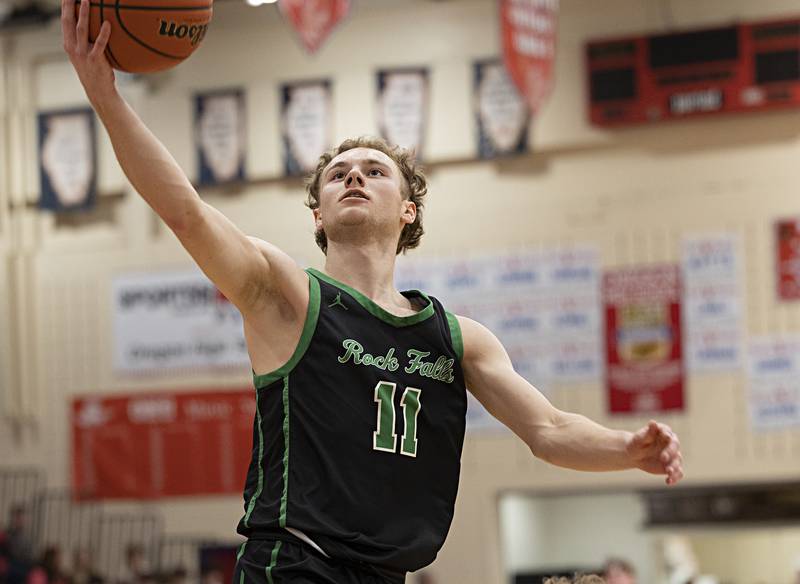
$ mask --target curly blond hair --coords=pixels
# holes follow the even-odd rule
[[[379,151],[390,157],[396,164],[404,179],[403,195],[415,204],[417,211],[415,221],[403,227],[396,250],[397,254],[417,247],[424,232],[422,224],[422,212],[424,204],[424,198],[427,193],[427,180],[421,168],[416,164],[415,155],[413,151],[390,145],[383,139],[372,137],[360,137],[345,140],[337,147],[321,156],[315,169],[307,178],[305,184],[307,192],[306,206],[311,209],[319,208],[320,177],[324,170],[334,157],[346,151],[356,148],[366,148]],[[315,242],[327,254],[328,241],[323,229],[315,231]]]

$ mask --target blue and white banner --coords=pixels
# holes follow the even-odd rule
[[[208,186],[241,181],[245,180],[246,136],[246,126],[245,95],[243,89],[231,89],[195,94],[195,135],[199,185]]]
[[[687,361],[690,372],[715,372],[740,370],[743,365],[743,290],[737,238],[729,233],[686,238],[683,242],[682,270],[683,274],[683,308]]]
[[[407,69],[380,70],[377,74],[377,86],[378,90],[377,101],[378,123],[381,136],[391,144],[415,151],[417,160],[422,160],[428,113],[429,91],[428,70],[424,68],[411,68]]]
[[[304,176],[313,171],[321,155],[330,148],[331,140],[332,98],[331,84],[329,80],[319,80],[284,84],[281,88],[281,123],[284,153],[284,169],[286,176]]]
[[[752,423],[755,429],[766,430],[800,426],[800,336],[764,336],[751,339],[749,345],[749,399]]]
[[[599,381],[602,373],[602,328],[599,254],[596,248],[588,246],[575,246],[568,248],[528,250],[464,258],[401,259],[398,263],[396,282],[399,289],[417,288],[440,298],[453,313],[479,321],[492,330],[506,348],[518,372],[540,389],[545,390],[552,385]]]
[[[112,283],[112,298],[114,329],[114,368],[117,373],[129,374],[163,372],[178,369],[192,369],[212,367],[240,367],[248,370],[249,360],[244,338],[242,317],[239,312],[198,269],[174,272],[136,273],[117,276]]]
[[[41,190],[39,202],[39,208],[56,211],[88,210],[94,207],[97,194],[97,157],[95,116],[93,110],[89,108],[40,113],[38,117],[40,184]]]
[[[504,65],[499,59],[476,61],[473,66],[474,88],[474,102],[478,144],[478,158],[488,159],[525,153],[528,148],[528,136],[531,116],[528,108],[508,74]]]

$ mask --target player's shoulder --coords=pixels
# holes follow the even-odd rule
[[[469,361],[494,349],[500,344],[498,339],[487,327],[475,320],[465,316],[453,314],[458,323],[460,330],[463,347],[463,361]]]

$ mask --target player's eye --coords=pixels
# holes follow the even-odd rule
[[[343,178],[344,178],[345,174],[343,171],[337,171],[331,175],[331,179],[334,180],[339,180]]]
[[[370,176],[384,176],[384,172],[380,169],[378,168],[374,168],[369,171]]]

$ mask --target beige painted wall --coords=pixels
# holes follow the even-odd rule
[[[194,90],[244,84],[250,115],[248,169],[253,177],[277,176],[281,167],[277,125],[277,85],[283,81],[328,76],[334,80],[334,131],[336,139],[376,131],[373,110],[375,69],[385,66],[422,64],[431,67],[431,118],[426,149],[432,164],[425,240],[418,256],[572,243],[595,243],[606,267],[678,260],[682,236],[723,231],[739,235],[746,276],[747,329],[751,334],[800,331],[800,305],[777,304],[772,283],[772,220],[800,213],[800,112],[754,114],[609,132],[594,130],[585,122],[581,51],[587,37],[666,29],[656,0],[563,0],[559,37],[556,91],[533,129],[534,156],[498,163],[472,161],[474,141],[470,104],[471,60],[497,55],[496,8],[492,0],[386,2],[362,0],[318,56],[306,56],[271,6],[253,9],[236,2],[219,3],[213,28],[199,52],[176,70],[124,88],[147,123],[192,176],[191,100]],[[117,378],[111,369],[110,279],[121,271],[187,266],[189,258],[125,183],[106,138],[101,132],[100,183],[108,215],[79,226],[58,226],[52,217],[24,205],[36,201],[35,111],[85,103],[81,90],[62,53],[57,23],[50,30],[2,39],[0,57],[4,70],[0,120],[8,163],[0,182],[0,247],[13,275],[0,289],[14,317],[2,326],[13,349],[12,367],[1,375],[6,417],[33,421],[15,432],[0,422],[0,458],[4,464],[46,464],[51,485],[67,485],[69,464],[67,407],[70,396],[77,393],[249,384],[248,374],[211,373],[145,380]],[[603,475],[568,472],[541,464],[511,435],[468,437],[456,517],[448,541],[432,569],[440,582],[485,584],[502,580],[497,495],[503,488],[548,492],[657,486],[659,479],[630,472]],[[749,426],[745,379],[737,373],[689,377],[687,413],[664,417],[682,436],[689,483],[728,482],[796,477],[800,468],[800,430],[754,434]],[[275,181],[234,194],[203,194],[246,232],[273,242],[295,257],[319,266],[321,258],[312,241],[312,226],[299,184]],[[675,0],[670,4],[675,27],[786,15],[798,11],[794,0]],[[169,531],[230,535],[241,511],[240,497],[225,497],[160,503]],[[583,413],[611,427],[634,429],[646,420],[640,417],[607,417],[599,384],[555,388],[551,397],[558,407]]]

